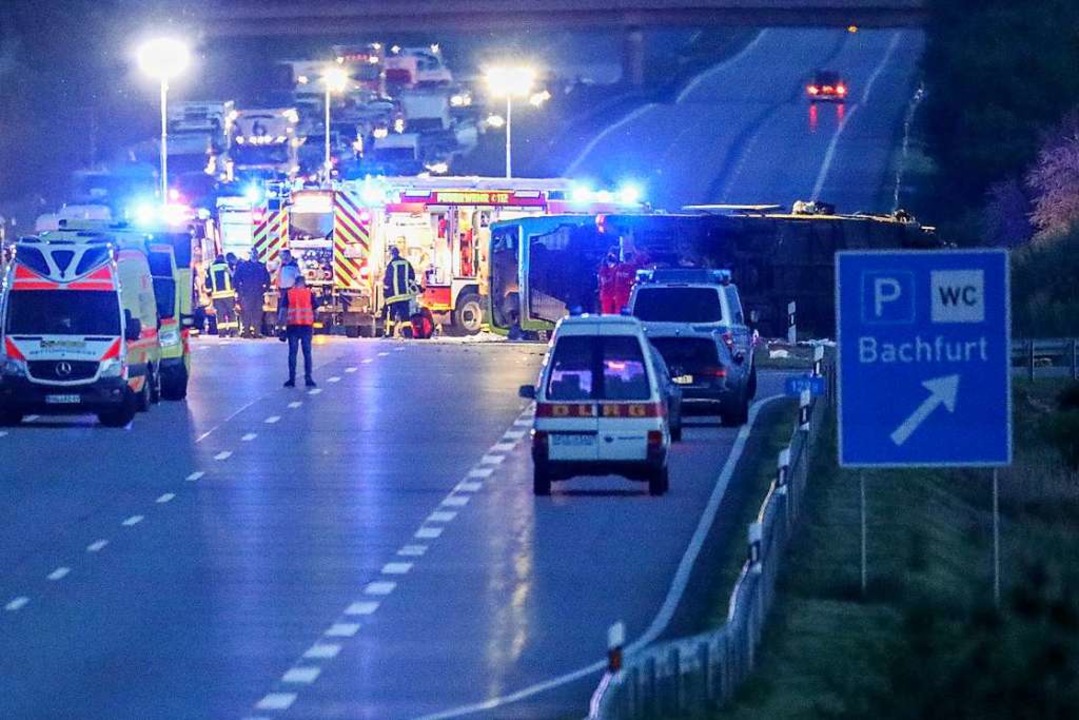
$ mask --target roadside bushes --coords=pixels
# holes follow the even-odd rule
[[[1079,471],[1079,381],[1070,385],[1059,395],[1058,400],[1057,412],[1051,414],[1047,422],[1047,434],[1060,451],[1065,461],[1072,470]]]

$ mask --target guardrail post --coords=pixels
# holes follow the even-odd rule
[[[641,705],[645,715],[655,714],[658,708],[657,697],[657,669],[655,657],[648,657],[644,664],[645,679],[643,690],[643,701]]]
[[[796,302],[792,301],[788,303],[787,310],[788,327],[787,336],[788,343],[791,345],[795,345],[797,341],[796,324]]]
[[[608,630],[608,650],[607,654],[608,662],[607,671],[613,675],[621,671],[623,664],[623,649],[625,638],[625,626],[622,621],[618,621],[610,626]]]
[[[714,676],[712,660],[713,655],[708,641],[702,641],[698,646],[698,656],[697,661],[700,669],[699,673],[700,681],[698,685],[697,702],[701,709],[709,702],[713,700],[715,695],[714,688]]]
[[[777,463],[777,474],[776,479],[777,493],[783,495],[785,499],[785,514],[786,522],[789,527],[793,510],[792,506],[794,502],[794,488],[789,487],[790,450],[789,446],[778,452]]]
[[[757,574],[761,574],[762,526],[761,522],[751,522],[748,527],[748,559],[750,566],[750,572]]]
[[[824,348],[823,345],[817,345],[814,347],[813,366],[812,374],[819,377],[822,373],[822,368],[824,352]]]
[[[668,669],[670,681],[670,699],[669,708],[680,715],[685,709],[683,702],[683,693],[684,685],[682,673],[681,653],[677,645],[670,649],[668,656]]]
[[[799,407],[799,429],[807,433],[810,428],[810,415],[811,393],[807,388],[801,392]]]

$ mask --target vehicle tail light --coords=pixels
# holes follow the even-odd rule
[[[840,95],[845,95],[847,91],[847,89],[844,85],[840,85],[836,88],[836,92]]]
[[[654,430],[647,433],[647,442],[649,450],[656,449],[662,447],[663,439],[663,432]]]
[[[728,349],[734,350],[734,338],[733,333],[728,331],[721,334],[721,338],[728,348]]]
[[[820,92],[819,88],[815,85],[807,86],[807,92],[811,95],[816,95]]]
[[[698,375],[711,378],[725,378],[727,375],[727,371],[724,367],[718,366],[709,366],[701,369]]]

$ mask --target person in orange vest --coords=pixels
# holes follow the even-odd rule
[[[302,346],[304,362],[305,382],[306,387],[315,387],[316,384],[312,376],[312,339],[315,317],[314,313],[317,303],[313,294],[307,286],[302,274],[295,278],[295,284],[287,291],[286,332],[289,353],[288,358],[289,379],[283,385],[287,388],[295,387],[295,381],[298,349]]]

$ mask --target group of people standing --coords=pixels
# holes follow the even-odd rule
[[[262,337],[263,298],[271,283],[270,275],[265,265],[256,259],[238,259],[232,252],[225,255],[219,254],[207,270],[205,282],[214,310],[219,336],[226,337],[237,335],[244,337],[258,338]]]

